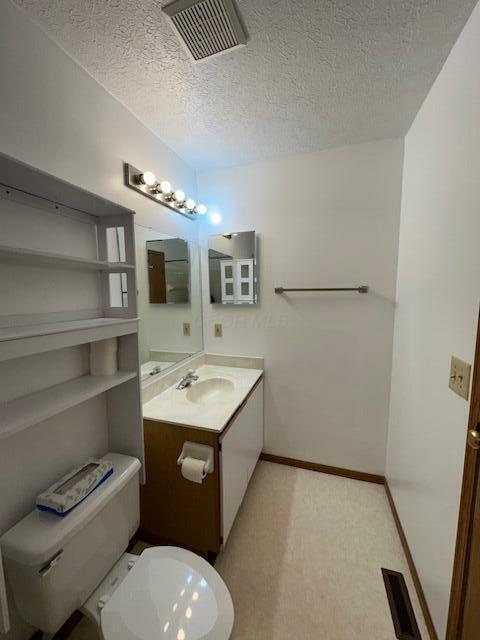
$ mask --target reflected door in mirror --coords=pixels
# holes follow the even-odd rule
[[[166,290],[165,263],[165,254],[162,252],[152,250],[148,250],[147,254],[148,256],[149,293],[149,297],[150,303],[163,304],[167,302]]]
[[[254,303],[254,286],[254,263],[253,259],[248,259],[246,260],[237,260],[236,265],[237,274],[236,281],[238,289],[235,296],[238,301],[245,303]]]

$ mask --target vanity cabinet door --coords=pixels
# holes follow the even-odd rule
[[[221,470],[222,486],[221,490],[222,528],[223,544],[225,545],[234,521],[246,491],[250,479],[263,446],[263,381],[260,382],[239,412],[221,442]]]
[[[247,451],[245,434],[248,430],[248,416],[245,411],[246,405],[238,415],[228,431],[222,441],[221,456],[222,498],[222,524],[223,544],[225,544],[246,490],[248,481],[246,470]]]
[[[250,480],[257,463],[263,447],[264,430],[263,429],[263,381],[260,382],[250,397],[245,408],[248,424],[247,430],[248,436],[246,444],[246,455],[247,477],[247,482]]]

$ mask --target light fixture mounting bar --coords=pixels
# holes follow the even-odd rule
[[[124,165],[124,177],[125,185],[148,198],[191,220],[194,220],[198,217],[194,213],[190,213],[183,209],[178,208],[173,204],[165,200],[160,198],[154,193],[149,185],[142,183],[138,178],[146,173],[130,164],[125,162]]]

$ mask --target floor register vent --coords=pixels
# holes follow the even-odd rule
[[[170,19],[174,29],[178,34],[195,62],[220,54],[243,45],[247,42],[247,37],[234,4],[233,0],[176,0],[162,8]]]
[[[393,622],[395,630],[395,634],[399,640],[422,640],[415,616],[405,580],[402,573],[388,569],[382,569],[382,573]]]

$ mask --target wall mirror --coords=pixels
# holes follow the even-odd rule
[[[245,305],[257,304],[257,274],[256,237],[254,231],[249,231],[209,236],[208,252],[210,303]]]
[[[151,377],[203,349],[200,265],[200,253],[197,245],[179,238],[174,238],[150,228],[135,224],[135,232],[139,325],[139,340],[142,381],[148,381]]]

